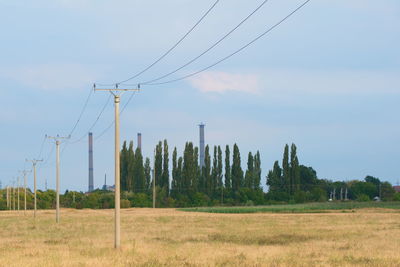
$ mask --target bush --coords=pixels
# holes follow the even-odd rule
[[[121,199],[120,203],[120,207],[123,208],[129,208],[131,207],[130,202],[129,200],[125,199]]]
[[[307,196],[306,192],[302,191],[296,191],[294,195],[294,199],[295,203],[303,203],[307,201]]]
[[[356,200],[360,202],[363,202],[370,201],[370,199],[368,195],[364,194],[359,194],[358,196],[357,194]]]
[[[395,193],[393,197],[393,200],[396,201],[400,201],[400,193]]]

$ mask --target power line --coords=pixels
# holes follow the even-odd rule
[[[121,84],[133,79],[137,77],[145,72],[151,68],[156,64],[162,60],[164,58],[174,49],[194,30],[203,20],[212,10],[217,4],[220,0],[218,0],[214,2],[214,3],[206,12],[190,29],[186,34],[182,37],[168,50],[161,56],[155,61],[147,67],[141,71],[127,79],[119,82],[118,84]],[[109,85],[104,85],[107,86]]]
[[[96,119],[87,131],[88,132],[90,132],[95,126],[99,120],[103,113],[105,109],[108,105],[111,99],[111,97],[112,95],[110,94],[102,108]],[[81,136],[81,137],[74,141],[71,141],[70,144],[74,144],[82,141],[87,135],[87,133],[86,133]],[[64,148],[65,150],[65,147]]]
[[[114,124],[115,120],[113,120],[99,135],[95,137],[95,140],[97,140],[101,138]],[[134,90],[128,100],[123,107],[120,112],[120,116],[121,115],[128,105],[132,99],[133,97],[137,92],[135,91]]]
[[[238,24],[221,38],[211,46],[204,51],[202,53],[186,63],[174,70],[157,78],[141,83],[142,84],[147,85],[145,84],[150,84],[157,81],[167,77],[173,74],[191,64],[204,55],[210,51],[229,36],[243,24],[268,2],[270,0],[264,0],[260,5]]]
[[[170,80],[164,82],[160,82],[156,83],[150,82],[141,83],[141,84],[150,85],[160,85],[175,82],[191,77],[207,70],[217,65],[235,55],[243,50],[264,36],[270,32],[281,24],[288,19],[303,7],[309,2],[312,0],[307,0],[288,15],[261,34],[248,43],[243,46],[237,50],[223,58],[212,64],[198,71],[189,74],[182,77]]]
[[[78,119],[74,125],[72,129],[69,134],[70,137],[75,130],[83,115],[84,111],[85,111],[88,104],[90,98],[93,93],[93,91],[91,88],[88,96],[80,113]]]

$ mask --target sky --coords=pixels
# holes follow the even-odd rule
[[[368,174],[397,185],[399,179],[400,137],[400,2],[396,0],[312,0],[289,19],[240,53],[198,75],[177,82],[161,85],[142,85],[140,92],[135,93],[121,116],[121,140],[133,140],[136,147],[136,133],[142,132],[144,156],[151,158],[156,142],[167,138],[171,151],[176,146],[181,156],[186,140],[198,144],[198,123],[205,122],[206,142],[209,146],[238,144],[244,169],[246,165],[248,152],[261,151],[262,181],[265,189],[265,177],[275,160],[281,161],[285,144],[296,143],[300,164],[314,167],[319,178],[335,180],[363,179]],[[132,76],[153,62],[177,42],[200,18],[215,1],[176,0],[164,1],[154,0],[138,1],[60,0],[14,1],[0,0],[0,177],[3,187],[12,183],[24,169],[32,169],[26,159],[43,158],[46,164],[38,164],[38,189],[55,188],[55,145],[45,135],[68,135],[77,121],[94,83],[116,83]],[[82,142],[61,144],[61,189],[86,191],[88,186],[88,147],[86,135],[92,124],[99,118],[93,129],[95,187],[101,187],[107,173],[107,183],[112,184],[114,168],[114,131],[112,127],[99,136],[113,122],[114,108],[108,92],[93,92],[82,116],[72,134],[71,141],[83,137]],[[220,0],[204,20],[164,59],[130,83],[134,85],[163,75],[177,68],[203,52],[260,5],[263,0]],[[270,0],[220,44],[196,61],[166,79],[179,78],[208,66],[243,46],[286,16],[304,2],[297,0]],[[122,94],[121,107],[126,104],[132,93]],[[33,178],[32,173],[28,177],[28,186],[32,188]],[[98,117],[105,104],[104,112]]]

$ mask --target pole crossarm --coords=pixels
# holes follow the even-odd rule
[[[137,88],[119,88],[118,83],[117,85],[116,83],[114,88],[97,88],[95,83],[93,86],[94,91],[108,91],[115,96],[122,94],[124,92],[140,91],[140,84],[137,85]]]

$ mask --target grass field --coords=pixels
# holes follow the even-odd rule
[[[323,203],[290,204],[280,205],[258,206],[244,207],[246,206],[234,207],[211,207],[189,208],[184,208],[179,210],[186,211],[202,212],[215,213],[325,213],[331,211],[338,212],[336,211],[348,212],[352,212],[356,209],[367,208],[372,208],[395,209],[400,210],[400,202],[325,202]]]
[[[173,209],[122,209],[122,248],[117,251],[113,249],[113,210],[62,210],[60,224],[56,226],[54,211],[40,211],[35,224],[31,211],[25,217],[22,212],[0,212],[0,266],[196,266],[380,266],[400,266],[400,209],[369,208],[357,209],[353,212],[331,211],[327,213],[273,213],[227,214],[196,212],[186,212]]]

